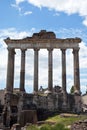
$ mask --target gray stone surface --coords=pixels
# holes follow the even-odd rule
[[[54,32],[47,32],[46,30],[42,30],[38,33],[35,33],[31,36],[33,37],[28,37],[21,39],[12,39],[8,38],[4,40],[6,43],[8,47],[8,59],[7,74],[6,91],[5,102],[4,109],[5,107],[7,111],[3,114],[8,114],[6,117],[6,122],[10,124],[11,119],[9,118],[13,117],[12,108],[13,106],[17,107],[18,112],[16,112],[17,118],[19,123],[24,126],[26,122],[36,122],[36,112],[34,112],[34,108],[35,110],[40,109],[45,109],[48,111],[56,111],[54,110],[61,111],[67,110],[71,111],[71,99],[70,100],[68,94],[66,91],[66,55],[65,50],[69,49],[73,49],[74,63],[74,80],[75,94],[78,94],[72,96],[73,101],[72,106],[74,106],[72,109],[73,111],[73,108],[77,110],[78,111],[75,112],[80,111],[79,108],[81,104],[80,91],[80,86],[79,67],[79,44],[81,41],[81,39],[79,38],[70,38],[62,39],[56,38],[56,36]],[[38,84],[38,53],[39,49],[43,49],[44,48],[48,50],[48,87],[46,92],[43,91],[39,93],[38,88],[39,87]],[[25,83],[25,50],[27,49],[33,49],[34,51],[34,92],[32,95],[25,93],[25,87],[24,89]],[[52,53],[53,49],[60,49],[62,52],[62,86],[61,91],[57,90],[56,92],[53,88],[53,68]],[[15,58],[14,53],[15,55],[15,49],[20,49],[21,51],[21,63],[20,82],[20,91],[19,93],[15,93],[15,96],[13,96],[14,73],[14,64]],[[35,121],[34,119],[35,117]]]
[[[83,120],[85,121],[80,121],[75,123],[71,126],[71,130],[87,130],[87,120]]]

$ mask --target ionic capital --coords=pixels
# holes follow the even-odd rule
[[[28,49],[21,49],[22,52],[24,52]]]
[[[12,54],[16,54],[15,51],[15,49],[13,48],[7,47],[7,50]]]
[[[78,50],[80,49],[79,46],[78,48],[73,48],[73,52],[72,53],[74,54],[80,51]]]
[[[66,48],[61,48],[62,53],[65,54],[66,50]]]
[[[39,48],[34,48],[34,51],[39,51],[41,49]]]
[[[52,49],[54,48],[47,48],[47,49],[49,52],[54,50]]]

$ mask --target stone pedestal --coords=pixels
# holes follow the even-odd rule
[[[77,94],[76,92],[74,95],[75,103],[74,112],[78,114],[82,112],[82,106],[81,95]]]
[[[63,91],[63,100],[62,109],[63,111],[67,111],[68,107],[67,98],[67,93]]]

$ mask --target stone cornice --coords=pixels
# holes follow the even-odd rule
[[[80,43],[81,41],[81,39],[76,37],[77,38],[73,38],[59,39],[57,38],[53,39],[49,39],[45,38],[47,39],[43,38],[40,39],[29,37],[22,39],[12,39],[8,38],[4,40],[7,45],[10,43],[11,44],[18,44],[16,43],[25,44],[27,43],[28,45],[28,43],[33,44],[38,43],[42,44],[47,43],[51,43],[49,44],[53,43],[51,44],[56,43],[61,43],[59,44],[66,43]]]
[[[47,32],[46,30],[42,30],[38,33],[35,33],[31,36],[33,37],[28,37],[21,39],[12,39],[8,38],[4,40],[8,46],[8,47],[16,49],[18,48],[21,49],[27,49],[31,48],[29,49],[41,48],[39,49],[43,48],[47,49],[48,48],[54,48],[52,49],[57,48],[63,49],[61,48],[65,49],[63,48],[67,49],[68,48],[78,48],[79,46],[80,41],[81,43],[81,39],[76,37],[77,38],[68,38],[64,39],[56,38],[56,36],[54,32]]]

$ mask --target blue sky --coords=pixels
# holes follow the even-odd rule
[[[6,84],[7,64],[7,47],[4,42],[3,39],[7,38],[8,37],[17,39],[18,38],[22,38],[27,36],[31,36],[34,32],[38,32],[43,29],[47,30],[48,31],[53,31],[55,32],[57,37],[61,38],[74,37],[79,37],[83,40],[82,41],[80,45],[80,72],[81,90],[83,94],[86,90],[87,82],[87,8],[87,0],[81,1],[83,0],[75,0],[77,1],[71,0],[41,0],[7,0],[9,1],[4,0],[0,0],[0,60],[0,89],[5,88]],[[40,50],[39,55],[39,86],[41,85],[45,87],[47,87],[48,81],[47,82],[48,76],[47,78],[48,72],[48,55],[47,50]],[[31,92],[33,88],[33,50],[28,50],[26,53],[26,79],[25,84],[27,92]],[[53,67],[54,65],[53,74],[53,84],[56,85],[60,85],[61,87],[61,54],[60,50],[54,50],[53,53]],[[67,50],[67,80],[67,91],[69,92],[70,89],[73,84],[73,59],[72,50]],[[15,78],[14,85],[15,87],[19,87],[20,67],[20,50],[16,50],[15,63]],[[72,63],[69,62],[72,61]]]

